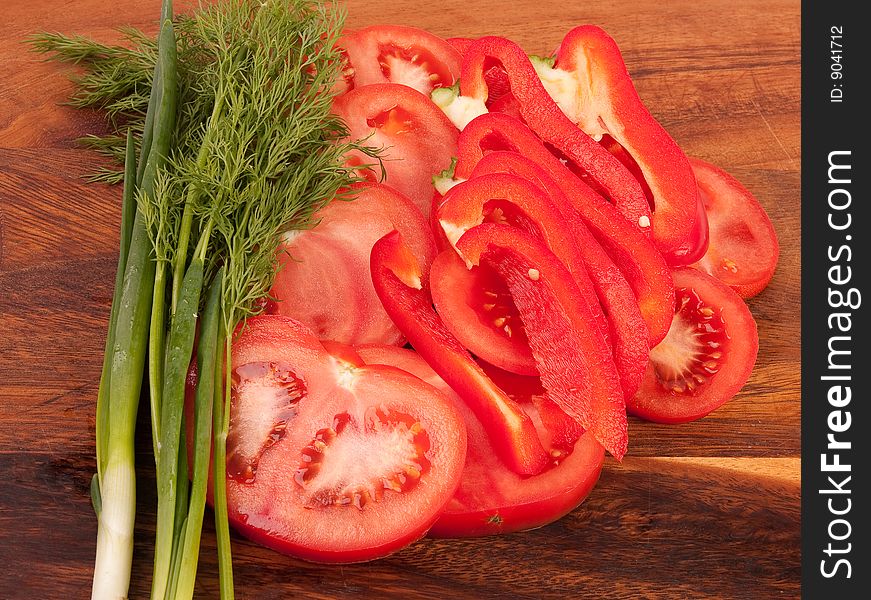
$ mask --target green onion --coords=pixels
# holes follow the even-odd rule
[[[157,465],[158,483],[158,509],[152,593],[152,598],[163,598],[170,580],[173,546],[176,530],[177,493],[180,487],[179,476],[187,483],[188,472],[179,473],[180,452],[184,455],[185,449],[180,446],[186,375],[193,347],[200,295],[203,284],[203,263],[201,258],[195,258],[189,267],[183,281],[178,308],[172,319],[163,383],[163,404],[161,410],[160,440]],[[155,300],[163,305],[164,299],[160,298]]]
[[[218,271],[211,285],[202,317],[197,357],[198,375],[194,416],[194,433],[193,480],[185,535],[183,539],[179,577],[174,598],[184,600],[192,598],[199,555],[199,548],[208,482],[212,425],[212,404],[216,394],[216,373],[220,376],[219,358],[220,304],[222,292],[222,271]]]
[[[103,418],[105,441],[99,438],[97,446],[106,450],[97,462],[104,464],[100,482],[100,509],[92,598],[125,598],[129,586],[133,547],[133,530],[135,514],[135,473],[134,440],[136,418],[144,365],[153,288],[154,264],[151,254],[152,246],[142,212],[137,209],[132,226],[122,285],[112,330],[111,365],[108,375],[108,394],[104,408],[98,410],[98,422]],[[154,84],[160,88],[159,100],[154,107],[154,141],[149,151],[139,192],[145,195],[153,194],[157,169],[168,154],[170,140],[175,121],[176,82],[174,77],[176,52],[175,39],[171,22],[166,21],[161,28],[159,46],[161,77]],[[108,418],[100,413],[106,410]]]

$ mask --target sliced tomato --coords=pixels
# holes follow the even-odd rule
[[[473,537],[521,531],[542,526],[557,520],[577,507],[589,494],[598,480],[604,460],[604,449],[588,434],[584,434],[572,446],[570,451],[561,450],[559,463],[537,475],[523,478],[508,469],[499,461],[482,432],[482,428],[470,411],[465,411],[469,440],[466,464],[458,490],[429,532],[432,537]],[[531,403],[523,407],[531,412],[535,410]],[[542,429],[543,441],[547,442],[546,430]]]
[[[452,157],[456,155],[457,130],[447,117],[428,97],[405,85],[387,83],[368,85],[352,90],[334,100],[333,112],[342,118],[348,127],[350,139],[365,140],[366,145],[379,148],[387,184],[410,198],[426,217],[430,214],[432,199],[432,177],[450,166]],[[347,157],[348,164],[358,168],[362,176],[376,181],[382,174],[374,159],[357,150],[352,150]]]
[[[725,403],[738,393],[750,376],[757,356],[758,340],[756,324],[746,304],[733,290],[718,280],[698,270],[686,267],[673,271],[676,295],[674,317],[666,338],[650,351],[650,362],[639,392],[626,404],[629,413],[651,421],[663,423],[681,423],[701,418]]]
[[[267,306],[267,312],[293,317],[309,327],[321,338],[350,344],[373,343],[395,344],[402,340],[402,335],[382,307],[371,281],[369,257],[373,244],[389,231],[401,230],[426,274],[435,254],[435,246],[427,221],[411,201],[388,186],[377,184],[360,184],[352,188],[353,201],[335,200],[315,216],[317,224],[313,229],[289,233],[286,237],[279,254],[280,268],[270,293],[274,301]]]
[[[604,460],[604,450],[570,418],[545,397],[538,378],[519,376],[482,365],[490,376],[518,402],[534,421],[543,445],[548,448],[554,462],[546,471],[531,477],[522,477],[515,474],[499,460],[480,422],[461,400],[416,352],[393,346],[364,345],[355,349],[367,364],[380,364],[394,366],[409,372],[442,391],[456,402],[466,420],[468,432],[468,453],[459,489],[430,531],[430,535],[438,537],[468,537],[513,532],[541,526],[556,520],[575,508],[586,498],[598,479]]]
[[[467,50],[475,40],[474,38],[460,37],[452,37],[445,40],[455,49],[459,52],[461,56],[464,55]]]
[[[461,54],[447,41],[427,31],[413,27],[392,25],[375,25],[357,30],[341,39],[341,44],[347,55],[352,71],[352,88],[379,83],[390,83],[403,84],[427,95],[435,88],[452,86],[459,77],[461,65]]]
[[[710,240],[706,254],[693,266],[715,277],[730,286],[743,298],[750,298],[762,291],[772,278],[778,260],[779,246],[775,230],[765,210],[752,194],[733,177],[712,164],[692,157],[690,160],[708,218]]]
[[[333,359],[309,330],[296,321],[280,316],[262,316],[249,319],[234,339],[232,355],[232,394],[227,452],[227,496],[230,524],[252,540],[284,553],[319,562],[357,562],[385,556],[424,535],[457,488],[465,458],[466,432],[461,414],[444,394],[416,377],[393,367],[354,365]]]
[[[375,365],[386,365],[398,368],[414,375],[442,392],[457,405],[462,404],[462,400],[453,390],[429,365],[418,353],[412,350],[395,346],[372,344],[355,347],[356,352],[366,364]]]

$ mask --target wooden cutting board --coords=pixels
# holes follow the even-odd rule
[[[760,350],[755,372],[741,395],[700,422],[673,428],[631,421],[630,453],[621,465],[609,458],[599,484],[583,505],[561,521],[538,530],[496,538],[460,541],[424,540],[387,559],[370,564],[339,567],[305,564],[233,537],[238,598],[468,597],[535,598],[762,598],[798,596],[800,573],[800,248],[800,6],[795,0],[639,0],[598,2],[465,0],[425,1],[352,0],[347,3],[350,27],[386,22],[421,26],[443,36],[507,35],[537,55],[552,51],[570,26],[587,22],[601,25],[619,42],[642,99],[688,153],[709,160],[734,173],[766,206],[780,237],[782,259],[770,287],[749,303],[759,325]],[[80,33],[106,41],[118,39],[113,29],[128,24],[154,31],[159,0],[6,0],[0,46],[0,475],[0,598],[82,598],[88,595],[97,530],[87,491],[94,464],[94,409],[118,243],[119,189],[87,184],[82,179],[100,160],[75,145],[77,135],[105,130],[99,115],[60,106],[72,87],[66,78],[74,69],[44,63],[21,43],[27,34],[40,30]],[[140,472],[136,546],[131,597],[144,598],[149,590],[155,501],[147,421],[142,419],[137,457]],[[208,512],[196,595],[205,599],[217,596],[214,532]]]

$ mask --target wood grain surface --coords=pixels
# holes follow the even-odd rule
[[[388,22],[421,26],[443,36],[508,35],[532,53],[550,53],[570,26],[587,22],[601,25],[618,41],[642,99],[688,153],[709,160],[730,171],[759,198],[771,216],[781,241],[781,261],[770,287],[749,303],[759,325],[760,353],[753,376],[740,396],[702,421],[674,428],[631,421],[629,454],[621,465],[609,458],[598,486],[582,506],[559,522],[532,532],[467,541],[424,540],[389,558],[371,564],[337,567],[307,564],[270,552],[234,535],[233,548],[238,597],[243,598],[741,598],[798,597],[800,574],[800,251],[800,4],[794,0],[651,0],[568,2],[553,0],[470,0],[424,1],[349,0],[349,26]],[[94,408],[117,249],[120,189],[85,183],[82,178],[100,160],[75,145],[77,135],[105,130],[100,116],[63,106],[75,69],[43,62],[21,43],[28,34],[40,30],[80,33],[112,42],[123,24],[155,31],[159,0],[6,0],[0,40],[0,474],[0,598],[84,599],[89,593],[96,529],[87,491],[94,464]],[[149,589],[155,500],[147,420],[142,419],[138,443],[139,496],[132,598],[145,598]],[[214,536],[208,512],[196,593],[201,598],[217,597]]]

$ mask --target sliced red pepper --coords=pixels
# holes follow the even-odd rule
[[[533,183],[535,188],[547,194],[551,205],[557,208],[557,213],[529,214],[545,230],[559,227],[561,222],[568,229],[573,240],[572,248],[562,249],[548,241],[548,245],[563,261],[573,274],[582,269],[586,273],[606,318],[606,332],[610,341],[626,398],[632,397],[643,379],[649,355],[648,331],[634,294],[625,277],[584,224],[579,214],[553,179],[540,167],[531,160],[517,153],[498,151],[485,155],[475,168],[470,181],[454,189],[470,186],[491,173],[509,173]],[[583,280],[578,278],[579,286],[583,290]],[[582,265],[575,265],[575,261],[581,261]],[[528,199],[535,196],[527,193]]]
[[[572,445],[584,434],[584,429],[579,423],[570,417],[549,398],[538,376],[525,376],[509,372],[479,360],[482,368],[489,377],[514,400],[520,403],[532,403],[535,408],[535,414],[543,427],[553,436],[551,442],[556,448],[571,449]]]
[[[457,249],[471,265],[485,263],[497,270],[507,284],[523,321],[543,386],[551,400],[583,427],[618,460],[622,459],[628,447],[627,422],[624,397],[616,367],[609,348],[598,327],[591,325],[593,318],[586,301],[568,270],[542,242],[515,227],[484,222],[466,232],[457,243]]]
[[[508,468],[521,475],[537,474],[551,462],[540,442],[534,425],[519,405],[508,397],[483,371],[466,350],[446,328],[433,309],[431,295],[422,285],[420,264],[395,230],[380,239],[373,248],[371,255],[371,269],[374,286],[387,312],[415,349],[460,396],[486,428],[491,442]]]
[[[579,213],[594,236],[620,269],[631,286],[649,331],[651,347],[664,338],[671,323],[673,311],[674,291],[669,268],[662,256],[651,241],[632,225],[609,203],[587,185],[549,152],[531,130],[518,120],[507,115],[489,113],[478,117],[465,126],[458,139],[458,160],[455,170],[456,179],[468,179],[485,154],[495,151],[508,151],[520,154],[530,159],[545,170]]]
[[[546,91],[527,55],[518,45],[504,38],[491,36],[478,39],[468,47],[464,55],[460,84],[462,95],[479,99],[486,103],[490,97],[487,74],[495,64],[504,69],[518,110],[524,122],[545,142],[552,146],[576,167],[591,186],[614,203],[629,221],[644,229],[641,224],[650,222],[650,206],[639,182],[615,157],[572,123]]]
[[[568,115],[581,129],[610,148],[643,184],[653,205],[652,229],[654,242],[670,263],[675,265],[690,264],[703,256],[706,248],[706,223],[689,161],[678,145],[644,106],[632,82],[617,44],[600,28],[591,24],[574,28],[566,34],[556,54],[556,68],[573,74],[580,87],[574,108],[578,113]]]

